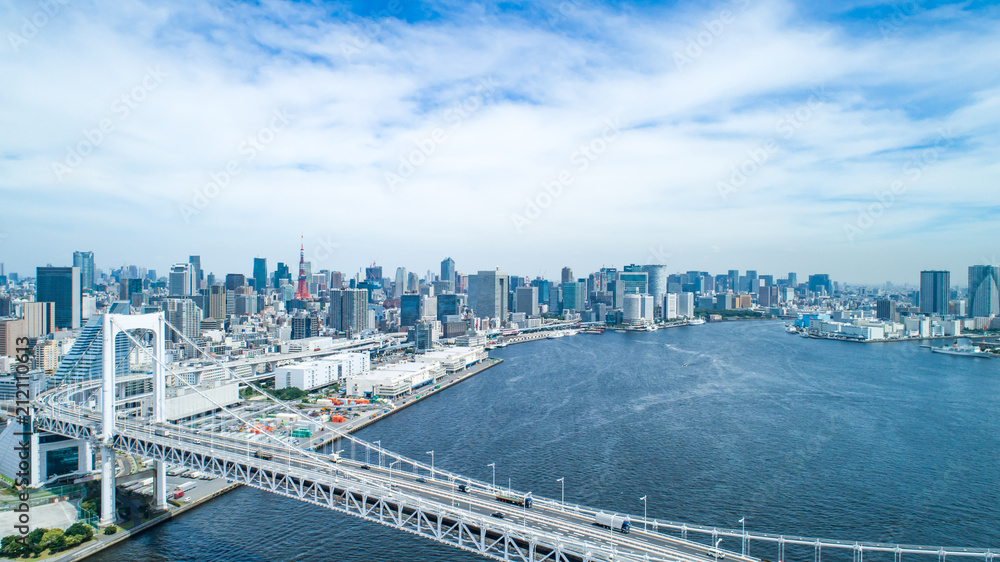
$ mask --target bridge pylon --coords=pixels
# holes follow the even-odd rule
[[[151,332],[153,336],[154,358],[153,399],[152,421],[157,424],[166,422],[165,401],[166,384],[164,364],[166,355],[165,338],[166,329],[164,312],[148,314],[136,315],[105,314],[103,318],[102,351],[103,360],[101,401],[102,421],[99,439],[102,461],[102,482],[100,526],[109,526],[115,522],[115,499],[114,450],[112,446],[116,432],[116,361],[115,344],[118,335],[123,332],[140,331]],[[163,461],[155,461],[154,502],[158,509],[166,509],[166,486],[165,467]]]

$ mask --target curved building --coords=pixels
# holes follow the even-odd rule
[[[648,293],[653,296],[655,302],[662,302],[663,298],[667,292],[667,282],[668,274],[666,265],[642,265],[641,270],[647,273],[648,279]]]

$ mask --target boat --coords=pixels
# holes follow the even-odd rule
[[[688,321],[688,325],[700,325],[705,324],[705,320],[702,318],[696,318]]]
[[[547,335],[548,339],[552,339],[564,337],[565,334],[561,331],[554,331]]]
[[[983,352],[980,348],[970,345],[959,346],[957,343],[947,347],[932,347],[931,350],[934,353],[938,353],[958,356],[982,358],[992,358],[991,354]]]
[[[797,327],[793,324],[789,324],[784,327],[786,328],[785,329],[786,333],[794,335],[795,334],[799,331]]]
[[[659,330],[658,329],[658,327],[654,324],[652,325],[648,325],[645,327],[645,331],[651,332]]]

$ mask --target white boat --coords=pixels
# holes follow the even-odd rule
[[[552,331],[548,336],[549,339],[559,338],[564,337],[564,333],[561,331]]]
[[[974,346],[968,345],[961,346],[954,344],[953,346],[947,347],[932,347],[931,352],[950,355],[981,358],[992,358],[991,354],[984,352],[979,348]]]
[[[694,318],[696,319],[689,320],[688,323],[690,325],[701,325],[705,323],[705,320],[702,318]]]
[[[799,331],[797,327],[793,324],[789,324],[785,326],[785,328],[786,333],[795,335]]]

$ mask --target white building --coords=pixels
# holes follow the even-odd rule
[[[468,367],[488,357],[488,355],[482,347],[462,347],[430,351],[423,354],[419,354],[414,357],[415,361],[423,363],[439,363],[446,373],[450,374]]]
[[[373,395],[381,397],[394,399],[407,394],[419,387],[433,382],[444,375],[444,369],[440,363],[434,362],[408,362],[390,365],[383,368],[358,374],[347,378],[344,388],[348,396],[368,396]]]
[[[306,391],[331,385],[370,370],[370,357],[368,353],[340,353],[317,360],[283,366],[275,370],[275,389],[294,387]]]
[[[689,318],[694,318],[695,301],[694,294],[689,292],[678,293],[677,312],[680,317]]]
[[[165,401],[167,421],[174,421],[198,417],[220,410],[222,406],[230,406],[240,403],[238,382],[218,381],[210,384],[199,386],[200,393],[187,386],[167,387]]]
[[[667,293],[664,297],[664,301],[662,309],[663,311],[663,319],[668,320],[676,319],[678,316],[678,294],[674,293]]]
[[[333,337],[312,337],[295,340],[291,340],[289,343],[289,353],[295,353],[309,351],[318,351],[333,347]]]

